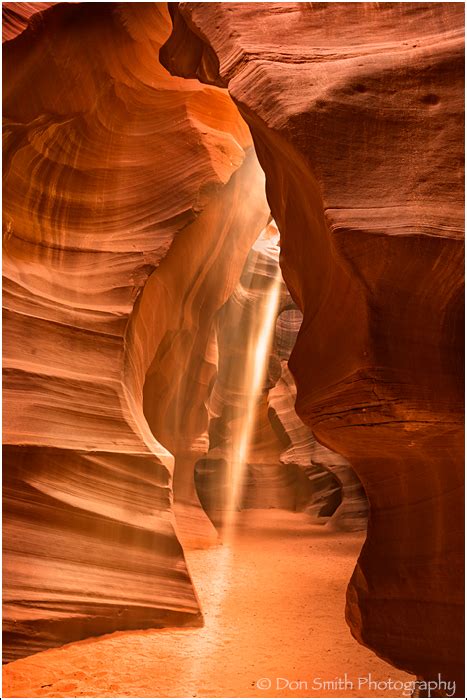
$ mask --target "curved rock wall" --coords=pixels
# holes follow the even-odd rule
[[[27,28],[30,21],[34,22],[40,19],[40,12],[56,4],[55,2],[6,2],[2,4],[2,42],[10,40],[14,38],[23,32]]]
[[[322,523],[328,523],[337,529],[350,530],[364,530],[367,524],[367,499],[361,484],[348,461],[342,456],[320,444],[308,426],[303,423],[295,411],[296,387],[293,377],[288,367],[288,361],[295,345],[303,319],[302,315],[287,293],[287,302],[277,319],[274,352],[275,357],[280,367],[280,375],[268,396],[270,419],[279,434],[283,434],[287,439],[286,449],[280,455],[281,465],[297,467],[306,475],[309,485],[306,490],[301,482],[298,492],[297,509],[304,510],[315,520]]]
[[[155,274],[148,281],[135,314],[129,334],[134,348],[135,366],[139,366],[143,356],[141,348],[149,349],[153,358],[146,372],[142,399],[145,416],[152,431],[175,457],[174,484],[174,506],[178,528],[184,544],[197,547],[216,542],[217,534],[200,505],[194,484],[194,468],[196,461],[208,450],[208,401],[218,362],[218,354],[213,326],[216,313],[233,292],[252,242],[257,236],[269,214],[264,193],[264,178],[254,153],[251,149],[241,166],[220,193],[209,202],[194,224],[180,234]]]
[[[290,364],[298,385],[297,411],[322,443],[348,458],[362,482],[370,502],[369,533],[348,590],[347,617],[355,638],[397,666],[425,678],[442,677],[458,680],[458,694],[462,694],[463,620],[463,396],[459,371],[462,365],[463,231],[463,7],[448,3],[261,3],[260,9],[253,3],[181,3],[172,10],[174,31],[161,52],[162,62],[175,74],[226,87],[251,128],[259,160],[266,173],[269,206],[281,232],[281,263],[286,283],[304,318]]]
[[[4,376],[4,576],[5,660],[9,660],[76,639],[117,629],[200,623],[200,611],[174,528],[172,480],[176,444],[169,441],[157,416],[173,401],[174,390],[170,384],[156,397],[151,395],[151,377],[159,358],[171,350],[172,361],[164,368],[171,383],[180,363],[197,368],[191,379],[199,384],[198,406],[209,375],[208,320],[234,288],[249,249],[267,218],[263,175],[255,159],[248,131],[226,92],[170,77],[157,61],[159,47],[169,32],[168,14],[162,4],[61,4],[36,14],[32,3],[14,3],[15,23],[3,50],[4,80]],[[187,445],[204,424],[190,424]]]

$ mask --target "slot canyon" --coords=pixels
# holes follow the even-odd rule
[[[20,697],[464,697],[464,202],[464,6],[462,2],[171,2],[3,2],[3,696]]]

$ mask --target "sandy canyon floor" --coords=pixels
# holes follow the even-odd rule
[[[205,626],[199,629],[153,630],[117,633],[72,644],[19,660],[4,667],[3,688],[5,697],[349,697],[410,697],[408,685],[414,678],[385,663],[353,640],[344,620],[345,590],[364,539],[364,533],[337,533],[318,526],[311,526],[303,515],[270,510],[243,512],[232,546],[187,552],[187,558],[205,615]]]

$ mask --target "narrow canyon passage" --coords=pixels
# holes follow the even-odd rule
[[[310,526],[307,516],[276,509],[243,511],[232,545],[186,552],[189,568],[204,612],[205,626],[198,629],[122,632],[53,649],[9,664],[4,671],[4,692],[7,697],[185,697],[409,697],[413,677],[391,667],[353,640],[344,619],[345,590],[364,539],[364,533],[337,533],[320,526]],[[325,688],[318,686],[324,681],[338,683],[340,677],[341,687]],[[271,689],[261,689],[264,679],[270,679]],[[368,687],[368,679],[379,686]],[[302,680],[301,688],[293,683]]]
[[[9,697],[409,697],[415,681],[432,684],[440,697],[464,697],[464,518],[463,273],[464,9],[461,3],[108,3],[3,3],[4,228],[3,633],[4,693]]]

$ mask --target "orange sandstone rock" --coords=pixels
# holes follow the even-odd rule
[[[264,195],[264,177],[252,151],[249,133],[226,92],[171,77],[158,62],[158,49],[170,31],[166,7],[156,4],[60,4],[34,15],[35,6],[20,4],[24,13],[4,43],[4,332],[4,443],[4,567],[5,660],[9,660],[73,640],[118,629],[201,623],[200,609],[174,528],[172,475],[181,441],[168,442],[159,415],[171,416],[173,400],[201,403],[209,368],[209,320],[234,288],[248,251],[269,214]],[[166,382],[157,396],[152,395],[151,380],[159,359],[170,350],[171,361],[164,367]],[[202,432],[203,415],[195,425],[189,416],[184,448]],[[213,538],[212,527],[199,507],[195,515],[203,538]],[[185,376],[177,373],[178,362],[191,367],[188,395],[183,399]]]
[[[347,618],[355,638],[395,665],[425,678],[454,678],[462,695],[463,622],[463,397],[462,393],[463,335],[463,6],[447,3],[180,3],[172,10],[174,31],[161,51],[162,61],[173,73],[227,88],[252,131],[258,157],[266,174],[268,201],[281,233],[281,263],[286,283],[304,318],[290,364],[298,388],[297,411],[322,443],[348,458],[362,482],[370,502],[369,533],[348,590]]]

